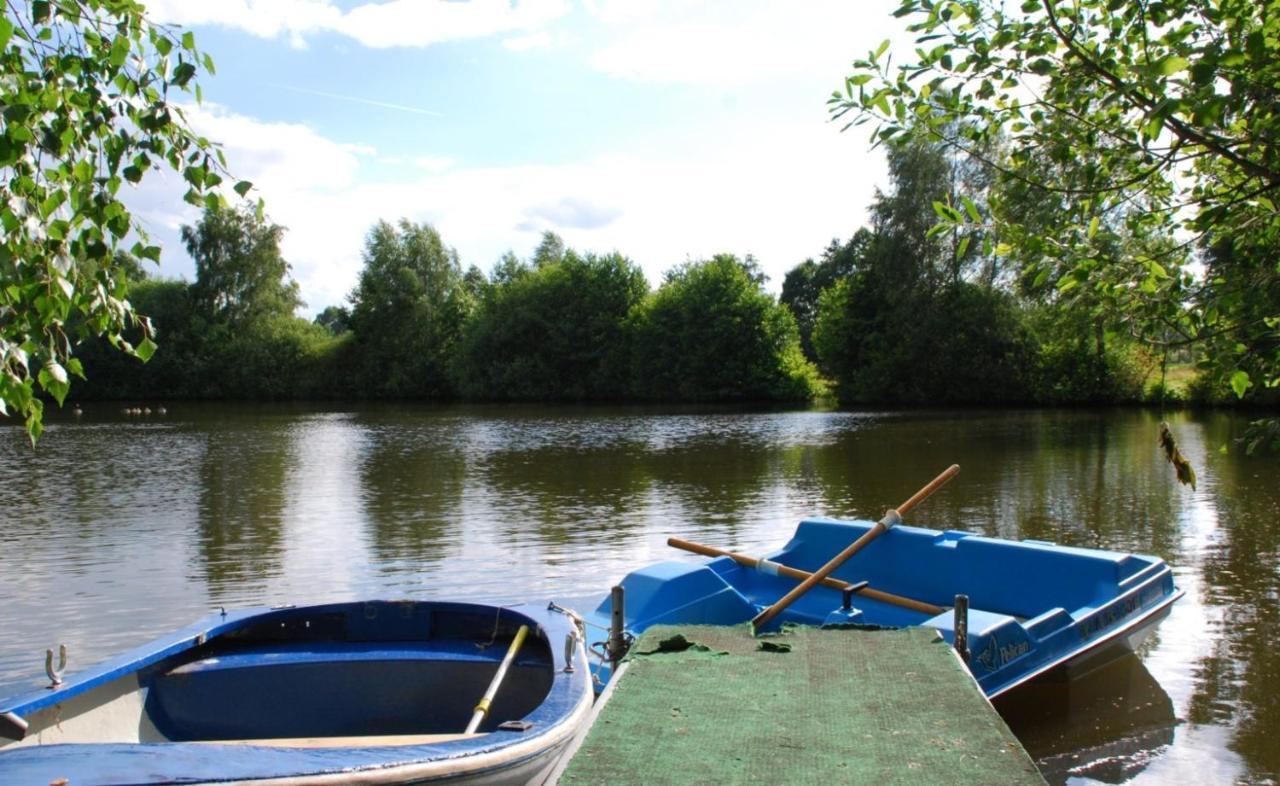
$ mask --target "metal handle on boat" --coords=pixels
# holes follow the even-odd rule
[[[568,673],[574,673],[574,668],[573,661],[576,653],[576,649],[579,633],[575,630],[566,634],[564,652],[564,656],[565,664],[563,668],[563,672]]]
[[[484,719],[489,713],[492,701],[505,677],[510,666],[521,647],[528,633],[528,625],[521,625],[510,645],[499,667],[480,702],[476,705],[473,715],[464,732],[468,734],[474,733]]]
[[[60,644],[58,651],[59,655],[57,668],[54,667],[54,653],[52,649],[46,649],[45,669],[51,683],[50,688],[58,688],[63,682],[62,675],[66,668],[67,664],[67,648],[65,644]]]
[[[870,542],[896,524],[901,521],[901,516],[907,513],[957,474],[960,469],[959,465],[952,465],[897,508],[888,510],[884,518],[848,547],[834,557],[826,564],[772,605],[759,613],[752,621],[752,628],[757,631],[833,572]]]

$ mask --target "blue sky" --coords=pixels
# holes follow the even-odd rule
[[[234,176],[254,181],[271,219],[289,228],[282,247],[308,304],[307,313],[344,302],[359,273],[364,235],[376,219],[427,221],[459,252],[463,264],[488,270],[505,250],[528,256],[544,230],[555,231],[579,251],[619,251],[638,262],[655,285],[672,265],[724,251],[756,255],[776,291],[786,271],[861,226],[875,187],[886,184],[881,154],[869,150],[865,132],[845,132],[829,122],[824,101],[848,73],[850,61],[888,38],[908,42],[887,1],[859,0],[783,2],[655,2],[648,0],[554,0],[443,2],[435,0],[154,0],[147,5],[153,20],[190,27],[217,64],[217,74],[202,81],[205,103],[188,111],[195,127],[224,146]],[[166,248],[160,274],[190,279],[194,271],[178,240],[178,227],[199,217],[181,202],[175,177],[150,177],[134,196],[135,211]]]

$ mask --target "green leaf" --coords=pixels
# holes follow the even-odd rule
[[[242,198],[253,188],[252,182],[243,180],[236,183],[233,187],[234,191]]]
[[[981,223],[981,217],[976,206],[970,198],[966,195],[962,195],[961,198],[962,203],[972,222],[976,224]]]
[[[0,14],[0,50],[7,46],[13,32],[14,28],[11,22],[2,14]]]
[[[110,64],[116,68],[122,67],[126,61],[129,53],[130,42],[125,35],[117,35],[113,40],[110,52],[109,59]]]
[[[1158,73],[1164,76],[1169,76],[1184,70],[1190,65],[1187,59],[1177,56],[1168,56],[1159,61],[1157,65]]]
[[[70,386],[66,370],[56,362],[50,359],[38,374],[39,385],[54,398],[61,407]]]
[[[145,363],[151,359],[158,347],[156,343],[151,338],[144,338],[134,350],[134,354]]]
[[[1237,370],[1231,374],[1229,382],[1232,389],[1238,398],[1243,398],[1247,391],[1253,384],[1248,373],[1242,370]]]

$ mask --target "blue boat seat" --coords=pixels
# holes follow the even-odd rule
[[[444,734],[461,732],[506,651],[502,644],[479,650],[473,641],[460,639],[407,642],[353,642],[265,643],[238,650],[230,650],[178,666],[151,678],[145,707],[156,727],[170,740],[180,741]],[[553,677],[547,652],[532,647],[515,660],[482,731],[506,720],[517,720],[537,708],[549,690]]]

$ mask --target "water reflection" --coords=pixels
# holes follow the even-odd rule
[[[363,443],[359,461],[359,505],[366,519],[373,559],[390,570],[426,569],[457,551],[460,539],[459,531],[461,502],[468,492],[468,465],[458,433],[458,422],[452,418],[384,421],[380,419],[363,421]]]
[[[1180,487],[1156,446],[1157,414],[1135,411],[853,413],[514,407],[370,406],[327,411],[298,406],[179,405],[164,418],[128,419],[89,408],[79,421],[56,414],[38,452],[30,451],[17,427],[0,427],[0,694],[38,682],[44,646],[66,640],[79,667],[206,614],[211,606],[413,595],[499,601],[598,594],[629,569],[657,559],[697,559],[664,546],[672,533],[747,553],[761,553],[786,541],[798,519],[815,515],[876,517],[953,462],[963,473],[910,518],[927,526],[1160,554],[1170,561],[1186,594],[1140,659],[1066,687],[1041,686],[1027,704],[1000,706],[1054,782],[1174,782],[1192,773],[1203,782],[1265,783],[1280,778],[1280,654],[1280,462],[1217,452],[1242,429],[1243,419],[1225,415],[1172,415],[1175,436],[1201,478],[1197,491]]]
[[[286,486],[291,448],[287,431],[276,428],[254,428],[244,424],[209,433],[205,438],[198,468],[199,499],[194,567],[203,578],[213,600],[261,592],[281,570],[284,519],[286,514]]]
[[[996,707],[1035,760],[1045,778],[1052,784],[1066,783],[1070,777],[1082,777],[1110,784],[1123,783],[1141,771],[1173,741],[1176,719],[1171,699],[1138,658],[1130,655],[1089,673],[1067,679],[1061,675],[1037,681],[996,701]]]

